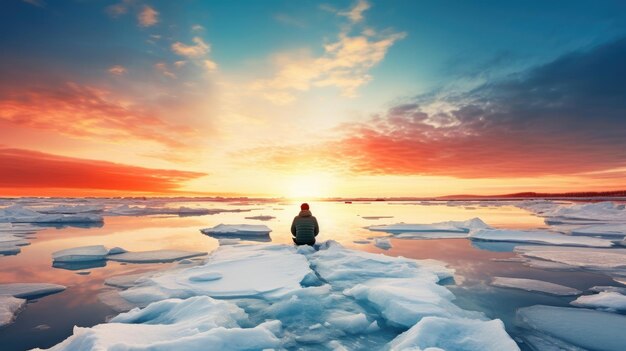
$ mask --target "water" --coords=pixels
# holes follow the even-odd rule
[[[166,268],[177,263],[157,264],[126,264],[108,261],[104,267],[95,267],[74,271],[52,267],[51,252],[72,247],[101,244],[110,247],[120,246],[130,251],[141,251],[161,249],[175,249],[210,252],[218,246],[218,241],[199,232],[200,228],[211,227],[220,223],[231,224],[244,223],[265,224],[272,228],[271,242],[291,244],[290,224],[299,209],[297,203],[192,203],[170,203],[169,206],[239,209],[250,211],[191,217],[165,216],[125,217],[105,217],[105,224],[99,227],[83,228],[70,227],[46,229],[37,233],[29,246],[23,247],[19,255],[0,257],[0,282],[44,282],[61,284],[69,287],[64,292],[29,301],[26,309],[19,314],[15,323],[0,330],[0,344],[3,351],[24,350],[36,347],[47,348],[70,336],[74,325],[86,327],[101,323],[118,313],[98,300],[97,294],[112,289],[104,285],[104,280],[112,276]],[[447,286],[457,297],[456,303],[463,308],[482,311],[490,318],[499,318],[504,321],[508,331],[514,338],[522,332],[515,327],[515,312],[518,308],[539,304],[567,306],[574,297],[561,297],[488,286],[493,276],[501,276],[540,279],[585,290],[595,285],[616,285],[611,279],[604,275],[578,271],[571,272],[549,271],[528,267],[516,262],[499,262],[493,260],[516,257],[510,250],[512,245],[493,245],[477,244],[465,239],[439,239],[425,240],[391,239],[393,247],[388,250],[379,249],[372,244],[358,244],[353,242],[387,234],[366,230],[364,226],[399,223],[428,223],[452,220],[466,220],[477,216],[493,227],[522,229],[545,228],[544,220],[526,211],[510,206],[488,207],[475,206],[469,207],[404,203],[377,202],[348,204],[333,202],[311,203],[311,210],[318,219],[321,229],[318,241],[335,240],[350,248],[389,255],[409,257],[417,259],[437,259],[443,261],[456,270],[454,281],[446,282]],[[266,215],[277,217],[268,221],[249,220],[244,217]],[[369,216],[394,216],[373,220],[361,218]],[[88,276],[76,273],[89,271]]]

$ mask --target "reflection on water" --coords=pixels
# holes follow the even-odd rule
[[[191,204],[187,202],[168,206],[216,208],[230,207],[250,211],[240,212],[225,212],[213,215],[186,217],[173,216],[105,217],[104,225],[87,227],[67,226],[45,229],[35,234],[29,246],[23,247],[19,255],[0,257],[0,282],[43,282],[61,284],[68,287],[66,291],[30,302],[14,323],[0,330],[0,344],[3,350],[22,350],[34,347],[50,347],[70,335],[74,325],[91,326],[103,322],[116,312],[96,299],[99,292],[105,291],[104,280],[112,276],[168,268],[177,263],[149,264],[129,264],[101,261],[79,264],[52,265],[52,252],[73,247],[100,244],[110,248],[118,246],[130,251],[172,249],[210,252],[218,246],[218,237],[200,234],[199,229],[224,224],[256,224],[258,220],[244,219],[251,216],[276,217],[263,223],[272,229],[271,235],[255,240],[292,244],[290,229],[292,218],[299,213],[299,203],[253,203],[203,203]],[[511,243],[471,242],[465,239],[433,239],[427,240],[391,239],[392,248],[384,251],[370,244],[362,244],[372,238],[388,234],[366,230],[366,226],[400,223],[429,223],[453,220],[466,220],[477,216],[493,227],[529,229],[546,227],[542,219],[512,206],[494,207],[455,207],[443,205],[404,205],[381,202],[344,204],[340,203],[310,203],[312,212],[319,220],[321,231],[317,241],[335,240],[348,247],[371,252],[422,259],[440,259],[456,270],[455,280],[447,286],[457,295],[457,302],[462,308],[484,311],[490,318],[502,318],[513,335],[518,333],[513,324],[515,309],[540,303],[559,306],[566,306],[572,299],[488,286],[493,276],[502,276],[541,279],[585,290],[594,285],[615,285],[607,276],[583,272],[555,272],[531,268],[515,262],[492,261],[514,257]],[[86,270],[90,271],[90,275],[81,275]]]

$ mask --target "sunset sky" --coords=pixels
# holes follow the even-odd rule
[[[173,195],[224,195],[300,197],[363,196],[428,196],[458,194],[499,194],[526,191],[552,192],[626,189],[626,1],[518,1],[412,0],[282,1],[2,0],[0,8],[0,196]]]

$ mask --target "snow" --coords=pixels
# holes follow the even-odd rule
[[[206,252],[201,252],[177,250],[151,250],[153,251],[133,252],[127,252],[106,256],[107,259],[113,261],[133,263],[153,263],[172,262],[178,260],[206,255]]]
[[[141,310],[135,309],[117,316],[108,323],[97,325],[91,328],[74,327],[74,335],[48,350],[54,351],[61,350],[75,351],[90,350],[209,350],[259,350],[279,347],[280,340],[276,336],[281,330],[281,323],[276,321],[262,323],[252,328],[245,328],[241,326],[249,323],[247,314],[232,302],[215,300],[207,296],[197,296],[185,300],[169,299],[155,303]]]
[[[462,233],[467,233],[471,230],[488,228],[490,227],[477,217],[466,221],[451,221],[428,224],[410,224],[402,223],[387,225],[370,226],[366,228],[372,231],[381,231],[395,234],[399,234],[409,232],[439,232]]]
[[[376,238],[374,239],[375,243],[374,245],[379,248],[385,250],[392,248],[392,246],[391,242],[389,238]]]
[[[518,230],[496,229],[484,229],[471,232],[468,236],[471,239],[476,240],[493,241],[514,242],[527,243],[555,245],[574,246],[599,247],[609,247],[614,246],[612,242],[608,240],[597,238],[577,236],[570,236],[547,231],[537,230],[530,231]]]
[[[20,310],[22,310],[26,303],[26,300],[13,297],[13,296],[4,295],[0,295],[0,327],[2,327],[12,323],[15,319],[15,317]]]
[[[550,217],[559,217],[565,219],[578,219],[600,221],[626,221],[626,210],[625,205],[608,201],[603,202],[566,205],[561,205],[550,210],[545,211],[541,216]]]
[[[539,292],[556,295],[563,296],[580,295],[582,292],[576,289],[569,287],[553,283],[538,280],[518,278],[500,277],[494,277],[491,284],[495,286],[509,288],[519,289],[534,292]]]
[[[613,311],[626,310],[626,296],[618,292],[612,291],[604,291],[597,294],[591,295],[580,296],[576,300],[571,302],[572,306],[587,307],[605,310],[609,311]]]
[[[439,350],[488,351],[519,351],[518,346],[508,335],[504,329],[504,325],[500,320],[480,321],[469,319],[449,319],[437,317],[425,317],[410,329],[394,339],[389,345],[389,350],[398,351],[434,351]]]
[[[522,327],[528,330],[530,337],[525,337],[525,340],[535,346],[533,349],[542,350],[579,350],[574,347],[593,350],[614,351],[623,351],[626,344],[626,316],[617,314],[586,309],[536,305],[530,307],[522,308],[517,311],[517,320]]]
[[[199,230],[204,234],[228,235],[253,236],[267,236],[271,232],[270,228],[264,225],[260,225],[238,224],[234,225],[220,224],[216,226],[211,228],[206,228]]]
[[[612,272],[613,271],[626,270],[626,249],[608,249],[586,248],[551,246],[516,246],[515,251],[522,254],[523,256],[552,261],[586,269]]]
[[[8,295],[19,298],[29,298],[56,293],[62,291],[66,289],[66,287],[61,285],[45,283],[9,283],[5,284],[0,284],[0,295]]]
[[[104,260],[109,253],[108,249],[102,245],[94,245],[90,246],[85,246],[61,250],[52,253],[53,261],[58,262],[78,262],[93,261]]]
[[[8,207],[0,209],[0,222],[23,223],[45,223],[49,224],[56,223],[101,223],[103,220],[102,216],[96,214],[84,213],[67,215],[65,214],[46,214],[34,211],[34,210],[26,208],[20,205],[13,205]]]

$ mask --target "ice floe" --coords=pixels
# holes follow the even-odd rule
[[[73,262],[94,261],[107,259],[106,258],[109,253],[109,250],[105,246],[101,245],[92,245],[66,249],[58,251],[52,253],[53,260],[56,262]]]
[[[597,224],[593,225],[579,226],[571,229],[570,232],[573,235],[587,235],[592,236],[611,237],[615,237],[620,238],[626,237],[626,224]]]
[[[203,256],[207,254],[207,252],[186,251],[180,250],[151,250],[153,251],[131,252],[127,252],[105,256],[108,260],[113,261],[133,263],[158,263],[171,262],[188,258]]]
[[[88,213],[72,214],[46,214],[38,212],[20,205],[14,205],[0,209],[0,222],[23,223],[65,224],[70,223],[100,223],[104,220],[101,215]]]
[[[384,250],[387,250],[391,248],[392,246],[391,242],[389,238],[375,238],[374,240],[374,244],[375,246]]]
[[[520,349],[504,330],[504,325],[500,320],[478,321],[471,319],[451,319],[436,317],[425,317],[410,329],[399,336],[388,345],[390,351],[429,351],[450,350],[485,351],[513,351]]]
[[[203,234],[212,235],[210,234],[216,235],[231,236],[229,235],[238,236],[267,236],[271,232],[270,228],[264,225],[260,225],[238,224],[234,225],[220,224],[216,226],[211,228],[205,228],[200,230]]]
[[[612,351],[623,351],[626,344],[626,316],[617,314],[587,309],[536,305],[530,307],[522,308],[517,311],[517,323],[528,331],[524,338],[526,342],[532,345],[534,350],[578,350],[582,349]]]
[[[519,207],[528,210],[546,218],[546,222],[550,224],[595,224],[599,222],[609,222],[626,223],[626,209],[624,204],[619,204],[610,201],[591,203],[561,203],[545,200],[531,200],[520,202],[516,204]]]
[[[25,298],[27,299],[36,297],[55,293],[60,292],[66,289],[66,287],[62,285],[53,284],[45,283],[8,283],[6,284],[0,284],[0,295],[8,295],[19,298]]]
[[[177,215],[182,217],[187,216],[194,216],[214,214],[225,212],[236,212],[232,210],[218,209],[192,208],[183,206],[175,208],[173,207],[160,207],[138,206],[134,206],[127,204],[123,204],[108,209],[105,213],[106,215],[115,216],[135,216],[158,215]]]
[[[104,205],[67,205],[63,204],[61,205],[52,206],[44,207],[38,207],[34,209],[38,212],[45,214],[73,214],[94,213],[98,213],[104,210]]]
[[[245,217],[245,219],[259,220],[262,221],[268,221],[276,218],[277,217],[266,215],[259,215],[257,216],[253,216]]]
[[[604,291],[597,294],[580,296],[575,300],[571,302],[571,305],[582,307],[586,307],[605,310],[610,311],[621,311],[626,310],[626,296],[618,292],[614,291]]]
[[[10,324],[14,321],[16,314],[26,305],[26,300],[18,298],[8,295],[0,295],[0,327]]]
[[[493,286],[518,289],[534,292],[540,292],[554,295],[565,296],[579,295],[583,292],[573,288],[553,283],[538,280],[521,278],[499,277],[494,277],[491,283]]]
[[[542,230],[518,230],[496,229],[484,229],[473,231],[467,236],[471,239],[476,240],[493,241],[512,242],[571,246],[600,247],[609,247],[613,246],[613,241],[597,238],[578,236],[570,236]]]
[[[609,249],[587,248],[574,247],[552,246],[517,246],[514,251],[526,257],[536,258],[561,263],[572,266],[585,269],[600,271],[607,273],[622,273],[626,274],[626,249]]]
[[[380,231],[393,234],[414,233],[450,233],[463,237],[472,230],[490,228],[490,227],[477,217],[466,221],[451,221],[428,224],[412,224],[400,223],[389,225],[379,225],[365,227],[372,231]]]

